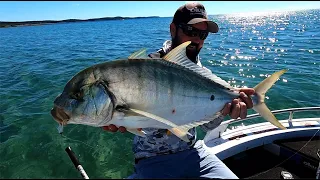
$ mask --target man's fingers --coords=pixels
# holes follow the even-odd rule
[[[109,128],[109,126],[103,126],[102,129],[106,131],[110,131]]]
[[[116,125],[110,124],[109,127],[109,131],[114,132],[116,132],[118,129],[118,127],[114,126]]]
[[[240,92],[240,96],[241,100],[245,103],[247,109],[251,109],[253,107],[253,103],[251,97],[246,95],[244,92]]]
[[[256,91],[252,88],[242,88],[238,89],[240,91],[238,92],[243,92],[247,95],[249,96],[254,94],[255,92]]]
[[[240,112],[240,107],[239,100],[237,99],[235,99],[232,101],[231,110],[230,114],[229,114],[231,118],[236,119],[238,116],[239,118]]]
[[[112,124],[111,124],[107,126],[103,126],[102,128],[107,131],[112,132],[116,132],[118,131],[122,133],[128,132],[127,131],[126,127],[120,126],[119,128],[116,126]],[[138,130],[142,130],[142,128],[138,128]]]
[[[240,118],[242,119],[246,118],[247,114],[247,105],[243,102],[238,103],[240,104]]]
[[[231,109],[231,103],[226,103],[222,111],[222,115],[225,116],[229,114]]]
[[[120,125],[119,130],[122,134],[123,133],[127,131],[125,127],[121,126]]]

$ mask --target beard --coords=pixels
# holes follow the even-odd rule
[[[201,49],[200,47],[199,49],[199,43],[192,42],[187,46],[186,50],[186,54],[187,56],[192,62],[197,63],[197,57]],[[172,47],[174,48],[181,44],[181,43],[180,39],[176,36],[176,38],[172,39]]]

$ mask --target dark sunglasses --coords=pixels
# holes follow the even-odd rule
[[[185,24],[182,23],[177,26],[180,27],[182,29],[183,33],[190,37],[198,37],[202,40],[205,40],[207,37],[209,33],[209,32],[205,30],[201,30],[186,24]]]

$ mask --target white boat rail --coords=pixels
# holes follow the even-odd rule
[[[237,118],[239,119],[232,119],[225,121],[224,121],[216,128],[208,132],[204,138],[205,143],[206,142],[217,138],[220,138],[225,131],[227,130],[229,125],[239,122],[260,117],[261,117],[261,115],[257,113],[258,114],[252,114],[247,116],[247,118],[243,119]],[[277,110],[270,111],[274,114],[278,114],[289,113],[289,115],[288,119],[281,120],[283,124],[283,121],[287,121],[290,129],[291,128],[293,127],[293,121],[296,119],[293,119],[293,114],[297,112],[310,111],[320,111],[320,107],[304,107],[302,108],[293,108]],[[319,116],[315,118],[302,118],[302,119],[310,121],[318,121],[320,124],[320,113]],[[236,128],[239,126],[229,129],[231,130]],[[251,126],[248,126],[248,128],[251,128]],[[243,127],[245,126],[241,126],[239,127]]]
[[[320,107],[304,107],[302,108],[290,108],[286,109],[276,110],[270,111],[274,114],[278,114],[289,113],[289,115],[288,122],[291,123],[293,118],[293,114],[296,112],[311,111],[320,111]],[[247,120],[256,118],[261,116],[260,114],[256,113],[257,114],[252,114],[247,116],[247,118],[241,119],[240,118],[236,119],[231,119],[227,121],[224,121],[223,124],[228,124],[228,125],[239,122]]]

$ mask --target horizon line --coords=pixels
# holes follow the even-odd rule
[[[153,18],[151,17],[158,18],[173,18],[173,16],[157,16],[153,15],[151,16],[144,16],[128,17],[116,16],[102,17],[83,19],[78,19],[74,18],[55,20],[50,19],[42,20],[32,20],[16,21],[12,21],[0,20],[0,22],[15,23],[15,22],[19,23],[28,22],[32,22],[51,21],[59,21],[74,20],[78,20],[82,21],[99,19],[108,18],[124,18],[128,19],[133,18]],[[281,13],[290,12],[305,11],[316,10],[320,10],[320,8],[316,8],[314,9],[310,9],[292,10],[285,10],[281,11],[277,10],[273,11],[266,11],[240,12],[231,13],[223,14],[213,14],[207,16],[231,15],[243,14],[258,13],[262,13],[260,14],[267,13]]]

